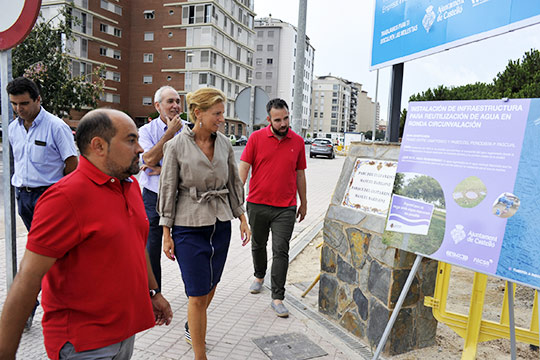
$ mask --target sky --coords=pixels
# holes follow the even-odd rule
[[[374,101],[376,93],[376,71],[369,71],[371,51],[374,6],[375,0],[334,0],[330,2],[319,0],[309,0],[307,14],[306,33],[315,49],[314,75],[318,76],[330,74],[363,84],[363,88]],[[412,95],[440,85],[457,86],[477,82],[491,82],[496,75],[504,70],[510,59],[514,60],[522,58],[524,53],[532,48],[540,49],[540,25],[534,25],[522,29],[410,61],[404,64],[402,108],[407,107],[408,98]],[[298,0],[254,0],[254,9],[257,18],[266,17],[270,14],[275,18],[288,22],[296,26],[298,22]],[[381,107],[381,120],[387,119],[390,86],[391,66],[379,70],[379,82],[377,99]]]

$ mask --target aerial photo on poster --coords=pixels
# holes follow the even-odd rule
[[[540,242],[536,240],[540,229],[540,207],[537,200],[540,189],[540,173],[538,140],[540,136],[540,99],[410,102],[394,187],[394,193],[383,240],[386,244],[442,261],[540,288]]]

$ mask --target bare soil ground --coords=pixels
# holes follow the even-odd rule
[[[322,234],[320,234],[290,263],[287,282],[287,290],[299,297],[302,293],[312,282],[320,271],[319,249],[315,246],[322,241]],[[391,357],[385,357],[399,360],[432,359],[444,360],[449,359],[461,359],[464,342],[453,330],[443,323],[439,323],[437,330],[436,345],[426,348]],[[468,314],[469,305],[474,275],[472,271],[453,266],[450,284],[451,292],[447,300],[447,310],[463,314]],[[503,280],[489,277],[484,304],[483,319],[499,322],[503,301],[505,284]],[[534,290],[517,284],[515,300],[515,320],[516,326],[527,329],[530,327],[534,297]],[[505,359],[510,359],[510,341],[506,339],[499,339],[478,344],[476,359],[488,359],[492,360]],[[517,359],[540,359],[539,351],[531,349],[529,344],[517,342]],[[305,305],[316,311],[318,307],[318,285],[307,294],[303,301]]]

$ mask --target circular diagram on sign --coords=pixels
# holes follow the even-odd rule
[[[464,208],[472,208],[478,205],[485,198],[487,194],[487,190],[486,186],[481,179],[475,176],[470,176],[465,179],[458,184],[455,188],[452,196],[455,202],[460,206]]]

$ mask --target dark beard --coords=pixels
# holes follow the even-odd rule
[[[273,131],[275,135],[283,137],[287,135],[290,128],[291,127],[287,127],[284,131],[279,131],[273,128]]]

